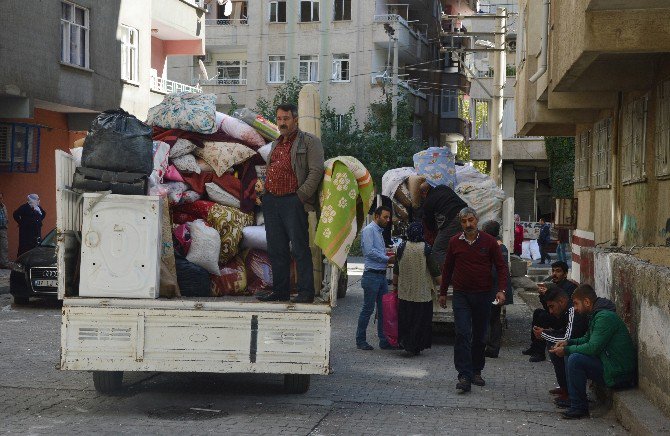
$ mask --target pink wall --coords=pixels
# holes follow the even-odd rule
[[[164,48],[164,41],[155,37],[151,37],[151,68],[156,69],[160,78],[163,74],[165,64],[166,56]]]
[[[160,78],[163,74],[166,57],[172,55],[205,55],[204,44],[204,40],[162,40],[156,37],[151,37],[151,68],[156,69]]]

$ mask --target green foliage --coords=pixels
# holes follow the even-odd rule
[[[574,137],[545,137],[545,147],[547,156],[550,166],[550,178],[552,194],[554,198],[572,198],[574,194],[574,174],[575,146]]]
[[[470,119],[470,106],[471,100],[464,100],[460,106],[460,116],[470,121],[474,126],[472,133],[476,132],[484,123],[488,118],[488,106],[481,104],[476,106],[475,117],[474,121]],[[465,141],[459,141],[457,147],[456,161],[470,162],[470,145]],[[490,171],[485,161],[472,161],[473,167],[482,173],[488,175]]]
[[[364,256],[363,255],[362,251],[360,237],[360,233],[352,242],[352,244],[349,252],[349,256],[360,257]]]
[[[278,88],[276,93],[271,102],[267,99],[263,97],[257,99],[255,111],[261,115],[266,119],[276,123],[276,107],[281,104],[291,103],[297,106],[298,104],[298,97],[303,85],[297,77],[293,77]]]
[[[229,109],[228,114],[229,116],[233,116],[233,114],[236,110],[240,108],[239,104],[234,98],[232,95],[228,95],[228,97],[230,101],[231,108]]]

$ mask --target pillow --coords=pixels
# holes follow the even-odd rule
[[[179,212],[191,215],[195,217],[201,219],[206,220],[208,216],[210,208],[217,203],[205,200],[198,200],[194,202],[180,205],[176,210]]]
[[[266,143],[264,139],[255,129],[238,119],[224,114],[220,114],[220,118],[222,118],[219,128],[219,130],[234,138],[257,148],[262,147]]]
[[[239,244],[243,235],[242,231],[244,227],[249,226],[253,224],[253,216],[242,212],[238,209],[226,206],[215,204],[209,210],[207,222],[219,232],[221,244],[220,245],[220,252],[219,261],[224,264],[231,260],[238,252],[239,248]]]
[[[239,256],[235,256],[230,262],[220,267],[220,276],[212,276],[211,285],[212,296],[239,295],[247,295],[247,287],[246,268],[245,263]]]
[[[170,158],[175,158],[183,156],[190,153],[194,151],[198,147],[194,143],[188,140],[183,138],[179,138],[170,149]]]
[[[199,157],[212,166],[217,176],[221,176],[229,169],[235,165],[241,163],[255,155],[253,150],[241,144],[226,142],[219,142],[205,141],[203,148],[194,150],[194,154]]]
[[[267,163],[269,159],[270,151],[271,153],[272,142],[271,142],[267,144],[258,149],[258,152],[264,160]]]
[[[177,158],[172,159],[174,165],[177,169],[181,171],[192,172],[199,174],[201,173],[201,169],[197,162],[195,157],[191,154],[187,154]]]
[[[184,182],[184,180],[182,176],[174,165],[169,165],[166,171],[164,176],[164,180],[171,181]]]
[[[210,165],[204,160],[198,157],[197,159],[196,157],[196,161],[201,170],[201,172],[210,172],[210,173],[214,172],[214,168]]]
[[[238,209],[240,208],[240,202],[237,198],[220,187],[215,183],[206,183],[205,185],[207,193],[210,199],[215,202],[222,205],[234,207]]]
[[[267,251],[267,241],[266,230],[264,225],[260,226],[248,226],[243,228],[243,237],[241,245],[243,249],[257,249]]]
[[[213,94],[207,94],[184,92],[179,92],[166,95],[160,104],[149,109],[148,115],[147,124],[154,126],[158,126],[167,129],[177,129],[200,133],[209,134],[216,132],[218,128],[216,122],[216,104],[217,96]]]
[[[169,145],[167,143],[160,141],[153,141],[153,170],[150,176],[149,175],[150,184],[157,185],[163,182],[164,177],[167,170],[168,164]]]
[[[211,274],[220,275],[220,270],[218,264],[218,260],[221,243],[220,237],[216,229],[206,226],[203,220],[199,219],[188,224],[191,237],[191,244],[186,259],[190,262],[203,268]]]

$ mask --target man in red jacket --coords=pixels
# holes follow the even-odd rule
[[[474,209],[467,207],[458,212],[463,231],[450,239],[442,274],[439,303],[442,307],[446,307],[446,296],[449,285],[453,285],[454,293],[452,301],[456,333],[456,339],[454,349],[454,361],[458,376],[457,390],[462,394],[471,391],[471,383],[484,387],[485,382],[481,375],[485,362],[485,351],[490,310],[495,297],[496,304],[504,304],[507,281],[508,268],[502,257],[501,249],[495,238],[477,229],[478,217]],[[494,265],[496,269],[498,278],[498,291],[494,296],[492,291],[493,281],[491,272]]]

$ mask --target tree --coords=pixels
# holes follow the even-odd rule
[[[574,194],[574,181],[575,147],[574,137],[545,137],[545,148],[550,167],[550,178],[552,194],[554,198],[572,198]]]
[[[471,120],[469,108],[471,100],[463,100],[461,107],[460,115],[465,119],[469,120],[471,124],[474,124],[474,128],[471,129],[472,133],[476,132],[484,123],[488,118],[488,105],[476,105],[475,120]],[[489,174],[489,170],[485,161],[471,161],[470,156],[470,146],[467,141],[458,141],[456,159],[465,162],[472,162],[473,167],[484,174]]]
[[[261,115],[266,119],[276,123],[276,107],[280,105],[280,104],[291,103],[297,106],[300,91],[303,85],[297,77],[293,77],[279,87],[271,102],[267,98],[261,97],[257,99],[255,111]]]

